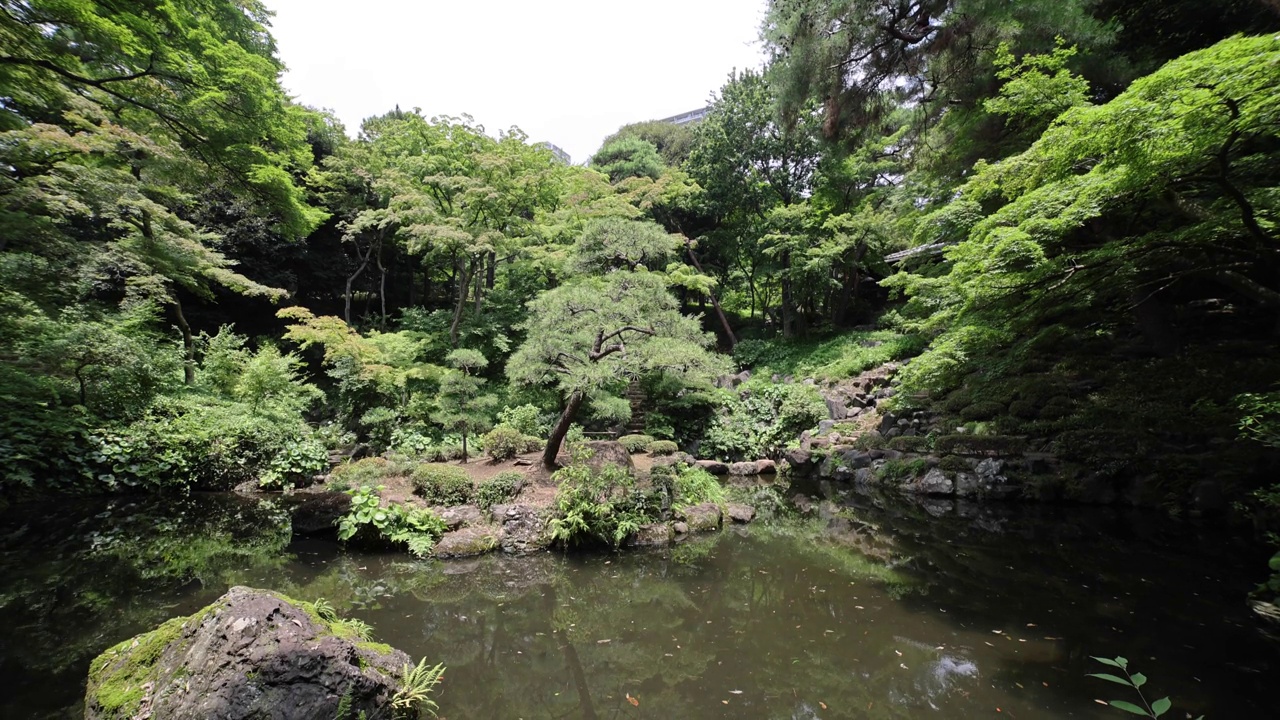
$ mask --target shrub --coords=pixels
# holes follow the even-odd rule
[[[429,463],[420,465],[413,470],[411,478],[416,493],[430,502],[444,506],[466,504],[473,496],[473,484],[466,472],[460,467],[442,464]]]
[[[646,523],[658,518],[661,510],[661,502],[657,493],[644,491],[637,488],[633,477],[623,468],[608,464],[595,471],[585,465],[575,463],[556,472],[552,477],[559,487],[551,519],[548,524],[553,542],[563,545],[572,545],[595,540],[615,547]]]
[[[744,384],[739,396],[728,403],[725,413],[717,417],[709,428],[701,447],[708,455],[723,460],[745,458],[776,457],[804,431],[813,427],[828,415],[827,406],[815,387],[801,384],[777,385],[753,381]]]
[[[647,445],[646,449],[649,454],[656,456],[669,456],[675,454],[679,450],[678,446],[675,442],[667,440],[658,440],[652,442]]]
[[[618,441],[628,452],[633,454],[643,452],[656,440],[653,436],[640,434],[633,434],[620,437]]]
[[[346,542],[362,532],[395,544],[405,544],[413,555],[424,557],[429,555],[437,538],[447,530],[447,526],[441,518],[430,510],[394,504],[384,508],[376,490],[364,485],[358,490],[348,491],[352,498],[350,512],[339,520],[339,540]]]
[[[529,404],[513,407],[506,406],[497,414],[499,425],[504,425],[514,429],[523,435],[532,436],[544,435],[549,433],[553,418],[545,414],[536,406]]]
[[[482,437],[481,441],[487,455],[494,461],[508,460],[521,453],[525,445],[523,441],[524,437],[517,429],[507,426],[499,425]]]
[[[971,471],[969,464],[964,458],[954,455],[947,455],[942,457],[939,463],[939,468],[948,472],[962,472],[967,473]]]
[[[908,460],[887,460],[876,472],[877,477],[882,480],[894,481],[907,479],[920,476],[926,472],[928,465],[927,461],[922,458]]]
[[[264,489],[289,489],[296,485],[303,484],[313,476],[322,472],[329,467],[328,452],[319,440],[312,438],[305,438],[290,442],[271,460],[267,470],[259,479],[259,485]]]
[[[960,416],[963,420],[970,421],[978,421],[989,420],[1004,412],[1004,406],[998,402],[990,401],[980,401],[968,406],[960,411]]]
[[[329,486],[335,489],[348,489],[373,484],[382,479],[396,474],[398,467],[385,458],[379,457],[369,457],[357,461],[344,463],[334,468],[330,473]]]
[[[528,453],[538,451],[544,446],[547,441],[541,437],[533,435],[525,435],[521,437],[521,453]]]
[[[912,453],[927,452],[932,444],[931,438],[923,436],[900,436],[888,440],[888,447],[893,450]]]
[[[675,476],[673,505],[680,507],[700,504],[706,502],[719,504],[725,502],[725,493],[724,489],[716,477],[704,469],[696,466],[683,466]]]
[[[523,473],[515,471],[504,471],[478,485],[475,495],[476,504],[483,510],[488,511],[494,506],[513,500],[524,486],[525,480]]]

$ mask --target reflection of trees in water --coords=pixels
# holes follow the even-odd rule
[[[289,560],[284,551],[291,538],[288,516],[272,505],[231,497],[199,497],[171,500],[117,498],[109,501],[60,502],[12,508],[4,515],[0,559],[0,625],[6,629],[0,640],[0,667],[13,691],[0,700],[0,716],[13,717],[30,714],[30,708],[45,706],[52,710],[76,700],[78,693],[66,693],[68,687],[82,688],[89,661],[105,648],[176,615],[190,612],[225,591],[227,580],[249,565],[277,571]],[[12,702],[24,710],[10,712],[4,703]]]

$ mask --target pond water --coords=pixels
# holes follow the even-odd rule
[[[199,496],[176,501],[118,499],[16,506],[0,515],[0,718],[79,717],[87,665],[104,648],[173,616],[193,612],[236,584],[271,588],[302,599],[326,598],[342,612],[371,623],[379,640],[449,667],[437,697],[444,718],[1112,718],[1125,716],[1095,700],[1126,698],[1124,688],[1084,676],[1103,669],[1087,657],[1124,655],[1150,679],[1151,697],[1174,696],[1174,718],[1207,713],[1212,718],[1275,718],[1274,683],[1280,676],[1280,647],[1265,639],[1243,601],[1265,560],[1206,530],[1155,515],[1113,510],[1019,506],[922,508],[857,497],[824,504],[810,515],[735,527],[664,550],[510,558],[495,556],[460,562],[415,562],[402,555],[350,553],[325,538],[296,536],[282,506],[226,496]]]

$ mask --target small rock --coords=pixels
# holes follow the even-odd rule
[[[672,529],[678,534],[686,534],[690,532],[690,528],[687,523],[678,521],[672,525]]]
[[[729,471],[728,465],[722,462],[711,460],[695,460],[694,465],[705,470],[713,475],[726,475]]]
[[[777,472],[777,465],[773,460],[767,459],[764,459],[756,461],[756,474],[773,474]]]
[[[727,505],[726,510],[729,517],[736,523],[750,523],[754,518],[756,513],[754,508],[741,504],[731,504]]]
[[[432,552],[433,556],[440,559],[467,557],[478,555],[493,551],[499,547],[500,542],[496,528],[466,527],[461,529],[445,533],[437,542]]]
[[[440,518],[444,521],[449,530],[456,530],[461,527],[479,524],[484,522],[483,514],[478,507],[471,505],[460,505],[446,508],[439,513]]]
[[[638,530],[628,537],[625,544],[632,547],[651,546],[663,546],[669,544],[672,539],[672,527],[660,522],[643,525]]]
[[[729,474],[736,476],[747,476],[759,474],[758,462],[736,462],[729,465]]]
[[[704,532],[718,529],[721,524],[721,511],[718,505],[707,502],[685,508],[682,515],[691,532]]]

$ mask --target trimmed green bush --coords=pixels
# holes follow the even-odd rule
[[[481,441],[487,455],[494,461],[500,461],[512,459],[522,452],[525,445],[523,435],[515,428],[500,425],[484,435]]]
[[[445,464],[429,463],[421,465],[414,469],[411,478],[416,493],[427,501],[445,506],[464,504],[470,501],[474,493],[473,484],[466,472],[460,467]]]
[[[679,450],[678,446],[675,442],[666,440],[658,440],[650,443],[646,448],[647,452],[651,455],[656,456],[669,456],[674,454]]]
[[[622,435],[617,441],[630,453],[633,454],[645,452],[650,444],[654,443],[657,439],[652,436],[643,434]]]
[[[888,447],[893,450],[912,453],[921,452],[927,452],[931,444],[931,439],[923,436],[900,436],[888,440]]]
[[[960,411],[960,416],[963,420],[970,421],[981,421],[991,419],[1003,413],[1005,408],[1002,404],[991,401],[980,401],[968,406]]]
[[[356,488],[366,485],[376,485],[379,480],[397,474],[400,468],[385,458],[381,457],[369,457],[357,461],[344,463],[336,467],[331,471],[328,485],[330,489],[345,490]]]
[[[969,464],[965,459],[955,455],[947,455],[941,458],[938,466],[941,470],[949,472],[964,472],[966,473],[971,471]]]
[[[494,506],[513,500],[519,493],[525,483],[524,475],[516,471],[504,471],[479,484],[475,493],[476,504],[483,510],[488,511]]]

